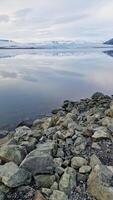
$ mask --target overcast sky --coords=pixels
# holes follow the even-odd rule
[[[113,0],[0,0],[0,39],[10,39],[20,41],[24,41],[51,40],[63,39],[66,40],[72,39],[81,40],[87,40],[94,41],[105,40],[109,39],[113,37]]]

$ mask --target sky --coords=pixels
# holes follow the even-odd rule
[[[73,40],[98,41],[102,41],[107,40],[113,37],[113,0],[0,0],[0,39],[8,39],[25,42],[30,41],[60,40]]]

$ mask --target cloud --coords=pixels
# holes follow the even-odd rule
[[[113,0],[105,1],[107,0],[99,0],[101,1],[96,0],[94,1],[88,0],[82,1],[84,0],[59,0],[55,1],[51,0],[37,0],[39,1],[33,0],[24,0],[22,1],[18,0],[12,1],[14,0],[5,0],[1,3],[0,10],[0,23],[2,24],[0,32],[0,38],[7,37],[5,38],[11,39],[27,41],[28,40],[33,41],[31,40],[62,39],[74,39],[78,38],[88,40],[105,40],[112,36],[113,18]]]
[[[4,14],[5,15],[0,15],[0,23],[8,22],[9,20],[9,16]]]

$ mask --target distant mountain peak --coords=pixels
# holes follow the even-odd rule
[[[111,45],[113,45],[113,38],[109,40],[105,42],[104,43],[104,44]]]

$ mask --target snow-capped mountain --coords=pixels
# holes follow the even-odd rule
[[[18,46],[18,43],[15,42],[11,40],[0,40],[0,48],[16,48],[14,47]]]
[[[17,49],[15,48],[22,49],[30,49],[28,48],[37,49],[71,49],[83,47],[91,47],[92,45],[95,46],[98,44],[94,43],[90,43],[82,41],[81,42],[79,41],[46,41],[42,42],[30,43],[18,43],[11,40],[0,40],[0,48],[5,49],[9,48],[12,49]]]

